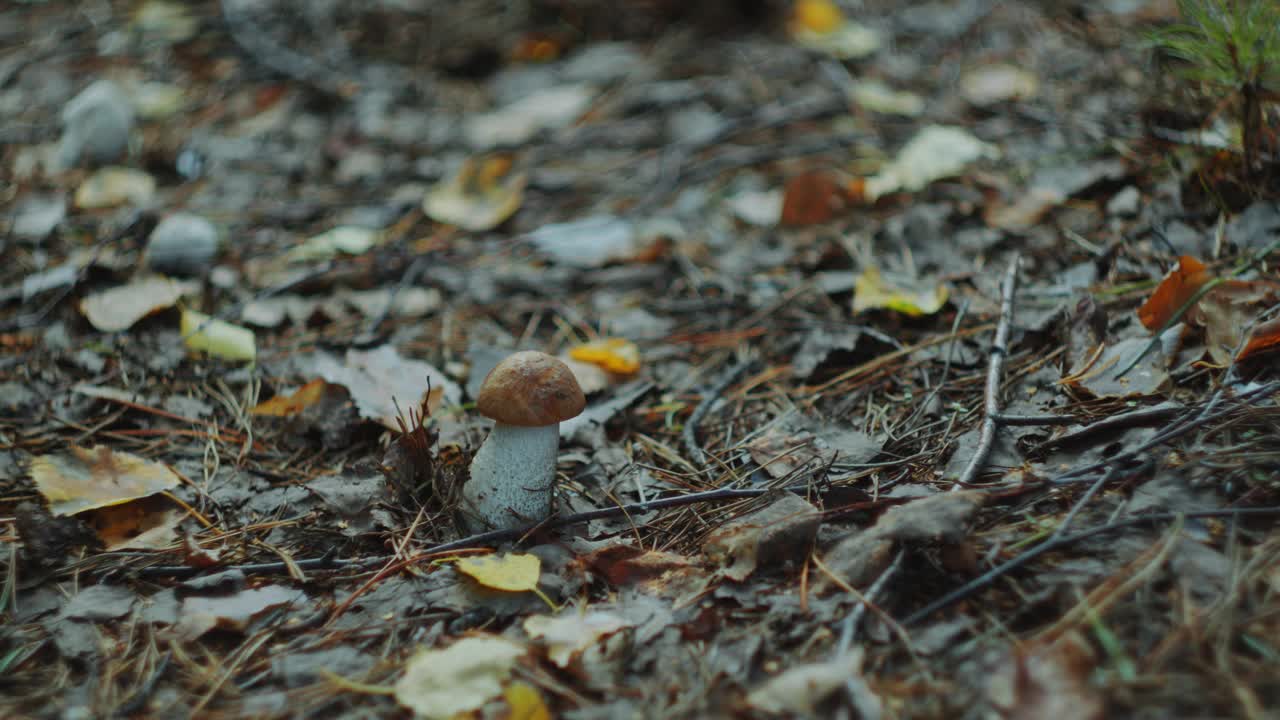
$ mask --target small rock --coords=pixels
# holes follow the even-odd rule
[[[1138,189],[1133,186],[1127,186],[1111,198],[1106,207],[1107,213],[1112,216],[1119,216],[1130,217],[1137,214],[1141,198]]]
[[[200,216],[187,213],[178,213],[167,217],[158,224],[151,234],[145,255],[148,266],[157,272],[178,275],[198,275],[208,270],[218,251],[219,242],[216,228],[211,222]]]
[[[92,84],[64,106],[62,117],[64,129],[58,153],[58,161],[64,167],[73,167],[83,158],[94,164],[104,164],[116,160],[125,154],[135,119],[134,110],[125,92],[111,80],[101,80]]]

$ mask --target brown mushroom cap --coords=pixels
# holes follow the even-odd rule
[[[552,356],[538,351],[522,351],[510,355],[493,368],[485,378],[479,390],[476,407],[480,413],[501,423],[519,426],[541,426],[555,424],[579,415],[585,407],[585,396],[572,372],[564,363]]]

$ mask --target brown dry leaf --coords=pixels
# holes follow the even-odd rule
[[[455,175],[442,181],[429,191],[423,201],[423,209],[427,216],[438,222],[454,225],[468,231],[477,232],[493,229],[511,217],[520,208],[527,177],[522,173],[511,173],[511,159],[506,156],[495,156],[478,162],[474,159],[466,159]]]
[[[1254,328],[1249,340],[1236,359],[1242,360],[1255,355],[1280,349],[1280,318],[1266,322],[1261,323]]]
[[[148,276],[123,285],[90,295],[81,300],[79,308],[94,328],[104,332],[114,332],[126,330],[145,317],[172,307],[182,296],[198,291],[198,284],[179,282],[160,276]]]
[[[758,568],[770,568],[803,561],[807,556],[821,523],[821,513],[813,506],[798,496],[785,492],[768,506],[730,521],[711,534],[704,543],[704,552],[713,562],[728,563],[723,575],[735,581],[742,581]]]
[[[72,515],[91,509],[116,505],[155,494],[179,485],[180,478],[166,466],[125,452],[113,451],[104,445],[89,449],[72,446],[65,453],[44,455],[33,458],[30,474],[38,489],[50,503],[50,512],[56,516]]]
[[[1275,282],[1263,280],[1246,281],[1230,280],[1219,284],[1204,295],[1188,315],[1189,320],[1205,327],[1207,350],[1215,362],[1221,365],[1229,363],[1233,354],[1241,345],[1242,335],[1259,313],[1274,303],[1278,286]]]
[[[1162,328],[1178,311],[1203,285],[1213,279],[1213,273],[1202,263],[1192,256],[1180,256],[1178,266],[1167,274],[1150,297],[1138,310],[1139,319],[1146,328],[1153,331]]]
[[[792,178],[786,183],[781,215],[781,224],[785,226],[803,226],[820,224],[828,221],[846,206],[847,198],[844,188],[831,172],[823,170],[813,170]]]
[[[152,496],[117,505],[95,509],[86,513],[90,525],[103,542],[106,551],[115,551],[124,549],[155,550],[168,548],[177,538],[177,527],[187,515],[186,511],[174,505],[172,501],[160,496]]]
[[[315,379],[288,395],[277,395],[251,409],[251,414],[268,416],[283,417],[296,414],[313,405],[325,395],[330,385],[322,379]]]
[[[1089,675],[1096,664],[1093,651],[1078,634],[1070,634],[1053,643],[1036,643],[1017,649],[991,677],[987,689],[988,700],[999,710],[1002,717],[1012,720],[1037,720],[1041,718],[1054,718],[1058,720],[1095,720],[1104,717],[1104,704],[1097,690],[1089,684]]]

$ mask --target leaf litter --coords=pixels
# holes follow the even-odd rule
[[[4,540],[0,715],[22,717],[169,716],[551,717],[900,716],[1262,716],[1275,694],[1277,457],[1276,152],[1266,132],[1232,140],[1234,102],[1206,102],[1142,38],[1177,16],[1173,3],[1102,4],[1068,17],[1045,8],[782,2],[636,5],[623,14],[573,0],[525,15],[479,3],[343,6],[205,2],[99,9],[88,26],[78,5],[57,0],[0,10],[17,42],[0,59],[0,102],[14,117],[3,131],[0,304],[0,534]],[[558,426],[557,513],[511,530],[471,537],[460,529],[457,502],[472,456],[492,427],[473,407],[487,371],[514,349],[539,349],[566,360],[588,398],[583,414]]]

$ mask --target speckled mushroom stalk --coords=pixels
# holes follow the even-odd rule
[[[553,513],[556,461],[559,439],[559,423],[579,414],[585,405],[583,392],[568,367],[553,357],[540,352],[528,351],[513,354],[498,364],[484,379],[477,398],[477,410],[497,422],[472,460],[469,479],[462,491],[464,517],[471,529],[477,531],[515,528],[542,521]]]

